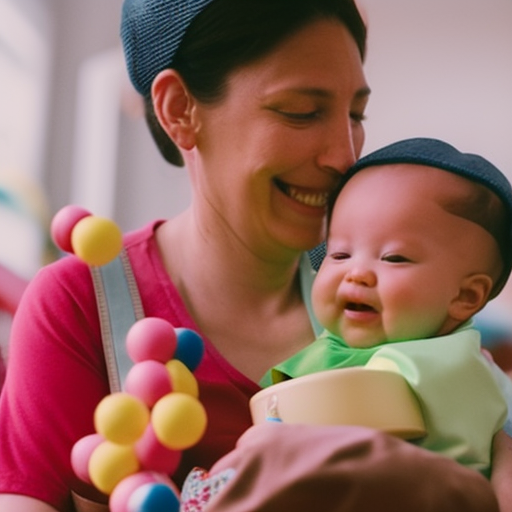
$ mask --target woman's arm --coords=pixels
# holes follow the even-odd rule
[[[210,470],[210,475],[218,479],[233,471],[230,483],[214,497],[207,507],[210,512],[223,512],[292,510],[296,512],[319,510],[326,512],[350,512],[370,510],[392,510],[396,512],[451,512],[455,511],[474,512],[498,512],[498,506],[491,484],[477,471],[465,467],[454,461],[378,431],[357,427],[303,425],[270,422],[252,427],[243,434],[234,450],[218,461]]]
[[[53,507],[39,500],[26,496],[10,494],[0,495],[0,510],[5,511],[28,512],[58,512]]]
[[[492,467],[491,484],[497,497],[500,508],[500,512],[512,512],[512,438],[503,431],[499,431],[495,436],[493,446],[493,456]]]

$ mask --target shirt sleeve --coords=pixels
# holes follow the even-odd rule
[[[505,422],[503,426],[503,430],[512,438],[512,380],[494,363],[489,362],[489,367],[501,391],[506,402],[507,408],[507,416]]]
[[[424,416],[428,436],[419,442],[423,447],[443,454],[474,469],[485,471],[490,465],[492,439],[495,433],[503,426],[507,413],[507,404],[486,360],[481,354],[477,333],[474,337],[471,332],[465,331],[451,336],[403,343],[397,343],[390,346],[384,346],[372,357],[385,358],[394,362],[408,382],[417,397]]]
[[[0,492],[25,494],[48,503],[58,510],[68,510],[70,499],[70,489],[78,485],[70,464],[71,448],[78,439],[93,432],[93,413],[98,402],[108,391],[108,383],[103,355],[94,293],[88,267],[70,256],[42,269],[31,282],[23,297],[13,322],[10,341],[7,376],[0,403]]]

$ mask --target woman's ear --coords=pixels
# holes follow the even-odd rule
[[[491,277],[483,273],[469,276],[463,279],[460,287],[458,296],[452,301],[449,307],[449,316],[453,319],[460,322],[466,321],[484,307],[492,290],[493,285],[493,281]]]
[[[177,146],[184,150],[190,150],[195,146],[196,122],[196,108],[195,101],[180,75],[175,70],[167,69],[160,72],[153,81],[151,92],[155,115],[164,130]]]

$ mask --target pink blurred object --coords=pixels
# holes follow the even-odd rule
[[[140,464],[143,469],[166,474],[172,476],[178,467],[182,456],[182,452],[169,449],[160,443],[155,434],[151,423],[146,429],[145,433],[136,443],[135,448]]]
[[[5,311],[13,315],[18,305],[22,295],[25,289],[28,284],[27,280],[19,276],[0,264],[0,310]]]
[[[78,206],[72,205],[68,205],[59,210],[52,220],[50,228],[51,237],[56,245],[64,252],[73,253],[73,247],[71,243],[71,233],[77,222],[86,217],[92,214],[87,210]]]
[[[11,316],[14,315],[28,282],[27,280],[19,276],[0,264],[0,311],[4,312]],[[0,390],[5,379],[6,369],[6,365],[1,353],[2,343],[0,343]],[[7,340],[5,340],[4,347],[7,343]]]
[[[148,407],[152,408],[159,399],[172,391],[172,386],[169,372],[165,364],[154,360],[146,360],[137,363],[131,368],[126,377],[125,384],[125,390],[136,397],[143,401]]]
[[[165,364],[173,357],[177,344],[177,336],[173,325],[164,319],[152,317],[145,317],[134,324],[127,333],[126,340],[126,345],[128,354],[132,360],[136,363],[147,360],[154,360]]]
[[[101,435],[94,433],[96,434],[91,434],[82,438],[74,444],[71,454],[71,464],[76,475],[83,481],[87,483],[92,484],[89,474],[88,465],[92,452],[105,440]]]

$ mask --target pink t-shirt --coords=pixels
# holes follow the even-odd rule
[[[5,377],[6,370],[5,365],[2,354],[1,350],[0,352],[0,391],[1,391]]]
[[[109,392],[100,336],[100,330],[93,287],[88,267],[72,255],[42,269],[32,281],[20,305],[13,324],[8,373],[0,403],[0,492],[28,495],[46,502],[62,511],[70,510],[70,487],[93,497],[92,489],[77,481],[70,466],[70,454],[73,444],[82,437],[93,432],[93,412],[100,399]],[[200,385],[200,398],[208,412],[208,429],[201,442],[185,454],[176,480],[180,481],[193,466],[209,467],[234,447],[236,440],[251,424],[247,401],[260,387],[231,367],[205,337],[205,356],[195,373]],[[159,223],[153,223],[126,236],[125,244],[139,288],[146,316],[163,317],[177,327],[187,327],[199,331],[164,268],[156,244],[154,232]]]

